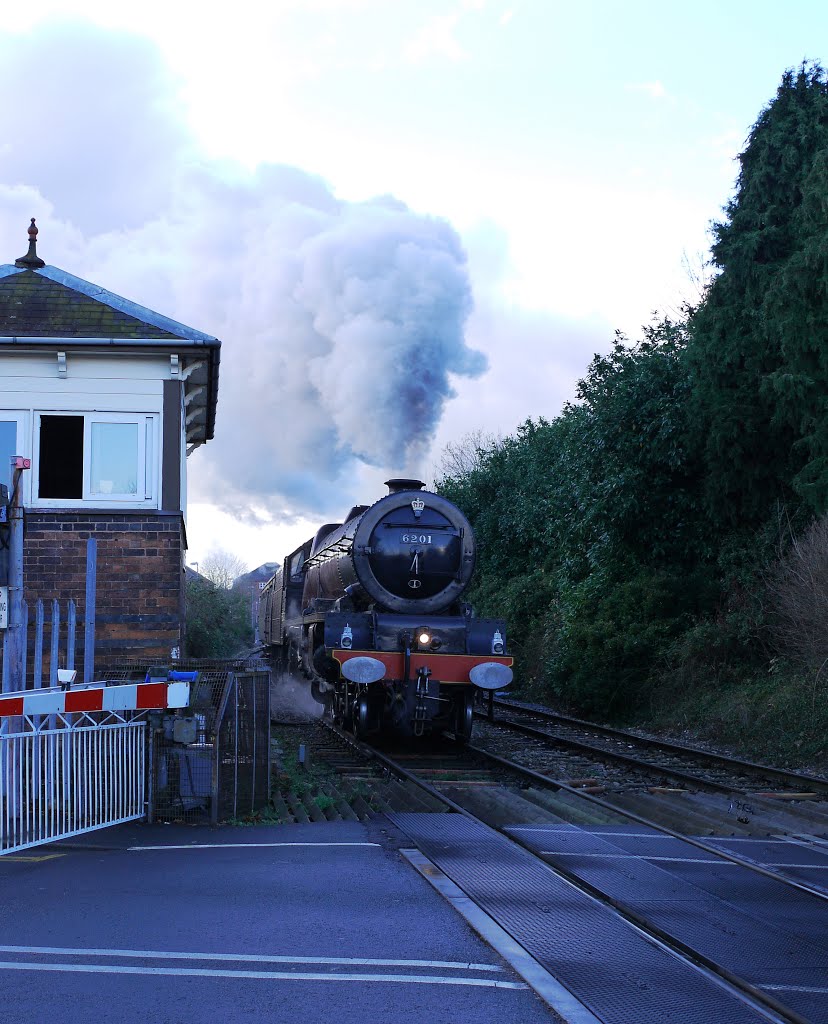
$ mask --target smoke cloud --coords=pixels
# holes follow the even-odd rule
[[[325,181],[294,167],[267,165],[252,172],[197,160],[160,57],[148,42],[85,25],[39,30],[22,39],[0,36],[0,80],[7,94],[35,67],[39,86],[0,110],[0,139],[11,140],[0,152],[0,229],[8,263],[24,251],[28,216],[38,216],[40,254],[51,263],[218,337],[223,341],[216,438],[191,458],[191,498],[238,508],[241,517],[336,511],[357,496],[349,484],[366,465],[391,472],[419,472],[457,377],[475,377],[486,369],[486,358],[468,347],[463,333],[472,305],[465,255],[456,232],[445,221],[417,214],[390,196],[356,204],[340,200]]]

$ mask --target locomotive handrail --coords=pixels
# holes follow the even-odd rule
[[[343,541],[339,541],[328,547],[321,549],[313,555],[308,557],[303,563],[303,569],[316,565],[328,560],[332,557],[346,552],[351,549],[352,543],[349,539],[347,543]]]

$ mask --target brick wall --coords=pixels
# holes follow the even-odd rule
[[[67,601],[74,598],[78,619],[75,666],[81,675],[83,667],[87,541],[93,535],[97,541],[97,577],[95,675],[99,677],[126,660],[169,659],[172,648],[182,646],[184,597],[183,579],[184,527],[180,513],[54,511],[25,512],[24,553],[24,595],[30,609],[28,676],[32,678],[35,601],[41,597],[47,606],[44,651],[44,676],[48,679],[51,600],[56,597],[61,603],[61,666],[64,662]]]

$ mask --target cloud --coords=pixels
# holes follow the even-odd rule
[[[176,84],[151,42],[122,32],[113,32],[84,23],[65,22],[0,39],[0,92],[5,98],[0,115],[4,145],[0,149],[0,182],[7,186],[25,185],[37,189],[63,215],[91,232],[138,225],[152,215],[168,194],[174,170],[193,154],[188,133],[184,130],[176,97]]]
[[[485,435],[509,435],[528,417],[552,419],[560,414],[563,405],[574,397],[578,380],[584,376],[590,354],[609,351],[616,326],[599,315],[567,316],[559,311],[521,308],[509,301],[505,286],[513,269],[509,236],[496,222],[482,221],[464,233],[473,269],[472,281],[476,302],[467,328],[468,341],[488,358],[489,372],[479,379],[465,382],[461,392],[448,408],[439,425],[428,462],[429,473],[438,472],[446,445],[478,430]]]
[[[411,63],[418,64],[436,57],[443,58],[456,62],[468,59],[469,55],[456,39],[454,33],[461,16],[460,14],[437,15],[430,18],[414,36],[406,46],[404,50],[405,59]]]
[[[656,81],[640,83],[629,83],[624,86],[626,91],[644,93],[654,99],[663,99],[669,96],[668,92],[661,81]]]
[[[5,238],[19,238],[22,254],[29,215],[39,216],[41,256],[53,264],[223,339],[216,438],[192,460],[191,497],[233,507],[238,521],[260,522],[263,508],[294,514],[323,511],[353,500],[349,485],[360,465],[381,467],[384,472],[416,472],[426,455],[457,378],[479,376],[486,368],[484,356],[468,347],[463,332],[472,307],[465,253],[456,232],[445,220],[419,215],[391,196],[358,203],[339,200],[326,182],[295,167],[266,164],[254,172],[197,160],[175,102],[170,100],[170,81],[150,44],[119,33],[74,25],[67,35],[44,29],[19,40],[0,39],[0,65],[7,92],[35,67],[44,71],[38,87],[22,108],[6,103],[0,113],[0,138],[11,140],[11,151],[0,153],[0,220]],[[77,93],[59,86],[76,64]]]

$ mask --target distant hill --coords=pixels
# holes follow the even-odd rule
[[[254,588],[257,590],[272,577],[280,566],[279,562],[267,562],[250,571],[236,578],[233,583],[233,590],[241,590]]]

